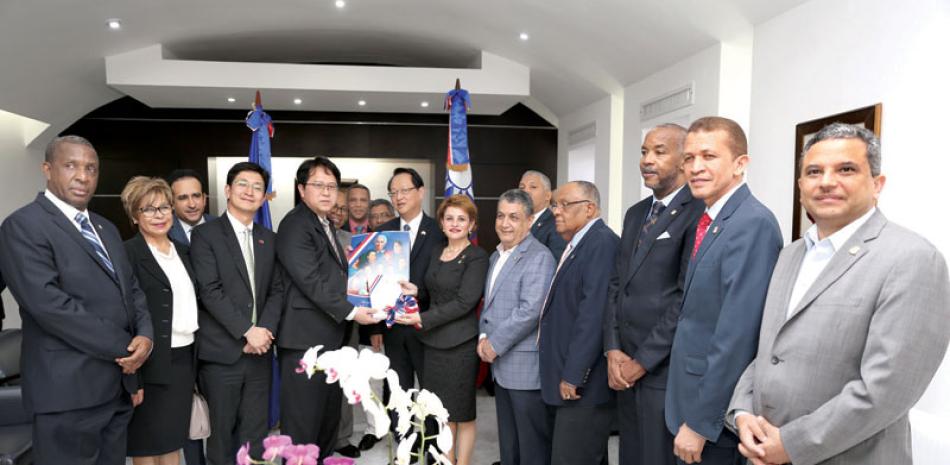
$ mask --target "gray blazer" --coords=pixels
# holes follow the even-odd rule
[[[950,287],[945,259],[933,245],[914,233],[890,222],[877,211],[834,256],[788,318],[786,312],[793,286],[806,250],[803,238],[783,249],[771,279],[762,323],[757,355],[739,380],[727,413],[727,423],[733,428],[737,409],[761,415],[780,429],[784,447],[795,465],[828,464],[894,465],[911,463],[911,437],[908,412],[923,394],[943,358],[950,336]]]
[[[496,278],[494,289],[489,289],[492,273],[500,255],[496,250],[490,257],[488,275],[486,280],[484,305],[479,324],[481,333],[486,335],[499,357],[493,362],[492,371],[496,382],[506,389],[529,390],[540,390],[538,351],[536,340],[540,310],[554,273],[556,263],[549,249],[530,234],[513,251]]]

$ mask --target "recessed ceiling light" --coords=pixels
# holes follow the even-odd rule
[[[364,100],[359,100],[358,103],[359,106],[365,106],[367,102]]]
[[[529,39],[529,35],[525,32],[521,32],[519,36],[520,40],[525,41],[526,41]]]
[[[302,104],[302,99],[298,98],[295,98],[293,101],[293,102],[295,105],[299,105]]]
[[[228,103],[232,103],[236,102],[236,99],[233,97],[228,97],[227,100]]]
[[[424,101],[420,103],[421,107],[426,108],[429,106],[429,102],[425,101]]]
[[[336,8],[341,9],[345,7],[346,6],[346,2],[343,0],[336,0],[335,3]]]
[[[121,23],[119,19],[109,19],[107,22],[108,27],[113,30],[116,30],[121,29]]]

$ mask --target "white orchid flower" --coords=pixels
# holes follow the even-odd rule
[[[346,378],[351,370],[357,365],[358,354],[355,348],[345,346],[340,349],[326,352],[318,357],[316,363],[317,369],[324,371],[327,377],[326,384],[332,384],[342,378]]]
[[[441,450],[450,450],[453,445],[453,437],[451,429],[447,425],[440,422],[439,425],[439,432],[436,439],[436,443]]]
[[[359,364],[369,378],[379,380],[386,378],[390,365],[389,358],[382,354],[377,353],[370,349],[363,349],[359,354]]]
[[[411,453],[418,433],[413,433],[398,444],[395,461],[397,465],[409,465],[411,458]]]
[[[429,455],[434,458],[435,458],[436,462],[431,465],[454,465],[451,461],[434,446],[430,444],[428,450]]]
[[[387,383],[390,390],[389,404],[385,408],[396,412],[397,416],[397,424],[396,431],[400,437],[405,437],[411,426],[411,421],[412,417],[411,410],[414,404],[412,397],[416,390],[412,389],[406,391],[402,389],[399,383],[398,375],[395,371],[390,369],[386,374]]]
[[[386,410],[380,401],[379,401],[368,396],[363,398],[361,405],[366,414],[368,423],[372,426],[374,435],[380,439],[390,432],[391,420]]]
[[[448,423],[449,414],[436,394],[423,388],[417,396],[413,408],[413,415],[420,421],[424,421],[427,416],[434,416],[441,425]]]
[[[299,366],[295,371],[298,373],[305,373],[309,380],[315,374],[318,369],[317,367],[318,353],[324,346],[319,344],[318,346],[312,347],[306,351],[303,357],[299,362]]]

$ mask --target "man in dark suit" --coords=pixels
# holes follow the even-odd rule
[[[333,454],[336,444],[342,394],[338,383],[327,384],[325,374],[321,372],[311,378],[296,373],[300,360],[309,348],[322,344],[324,352],[342,348],[352,333],[352,321],[362,324],[375,324],[374,310],[364,307],[354,307],[347,299],[347,263],[344,248],[336,239],[335,228],[328,216],[336,204],[341,172],[327,157],[317,157],[303,162],[297,170],[296,185],[302,201],[283,218],[278,229],[277,254],[287,277],[287,295],[281,320],[278,357],[282,382],[280,395],[282,432],[290,436],[296,444],[314,443],[321,448],[321,459]]]
[[[704,208],[702,201],[692,198],[683,170],[683,147],[686,129],[673,123],[656,127],[647,133],[641,148],[640,171],[646,185],[654,194],[631,207],[626,214],[620,248],[610,280],[604,337],[608,363],[608,383],[617,392],[620,438],[620,463],[675,464],[672,435],[667,430],[663,413],[670,351],[678,319],[684,281],[693,242],[694,225]]]
[[[528,170],[522,176],[518,188],[529,193],[532,199],[533,207],[535,212],[531,220],[531,234],[550,250],[556,260],[560,259],[567,242],[556,231],[553,212],[549,207],[553,196],[550,179],[545,174],[535,170]]]
[[[719,117],[706,117],[693,122],[686,137],[684,167],[693,196],[703,201],[706,207],[695,227],[695,237],[685,280],[680,319],[671,349],[666,401],[666,425],[674,437],[674,452],[681,463],[726,464],[744,463],[737,449],[737,438],[732,432],[723,429],[725,412],[740,374],[754,357],[765,297],[772,271],[782,245],[781,233],[774,215],[753,196],[744,182],[744,175],[749,159],[745,134],[735,121]]]
[[[5,280],[21,309],[23,327],[22,376],[25,408],[33,414],[33,444],[36,464],[125,464],[127,426],[132,414],[132,396],[140,387],[135,373],[149,356],[154,332],[144,296],[135,279],[116,226],[86,208],[96,189],[99,170],[98,154],[88,141],[75,135],[54,138],[47,147],[42,168],[48,188],[31,203],[11,214],[0,228],[0,265]]]
[[[607,443],[614,406],[614,397],[607,383],[606,361],[603,355],[603,320],[611,267],[603,265],[614,260],[619,239],[600,218],[600,196],[595,184],[584,181],[575,181],[558,188],[554,210],[557,230],[568,244],[559,261],[554,277],[541,310],[539,333],[539,361],[542,400],[555,411],[552,438],[552,463],[556,465],[585,465],[606,463]]]
[[[396,168],[388,184],[389,194],[400,216],[380,226],[379,231],[407,231],[410,236],[410,281],[418,287],[417,299],[421,313],[427,311],[429,306],[429,299],[424,280],[433,248],[437,249],[445,244],[446,239],[435,220],[424,213],[421,206],[425,195],[425,187],[421,177],[413,168]],[[394,325],[391,329],[385,330],[383,338],[386,355],[390,358],[391,366],[399,376],[402,389],[411,389],[414,385],[414,376],[421,378],[420,373],[422,366],[422,347],[415,328],[403,325]],[[376,328],[386,328],[381,324]]]
[[[167,180],[173,191],[173,207],[175,215],[172,227],[168,234],[169,238],[180,244],[188,246],[191,241],[191,233],[195,227],[216,217],[205,212],[207,195],[204,191],[198,173],[190,169],[177,169],[170,174]]]
[[[276,262],[275,233],[253,222],[254,213],[262,206],[269,174],[256,163],[242,162],[234,165],[227,174],[225,190],[227,209],[225,214],[198,227],[193,231],[190,254],[204,310],[199,313],[198,357],[202,362],[199,372],[199,384],[208,401],[211,421],[211,435],[207,441],[207,456],[212,465],[233,464],[240,444],[250,442],[254,456],[260,456],[262,439],[267,433],[267,420],[272,358],[270,347],[278,329],[283,301],[283,286],[281,273]]]
[[[3,327],[3,321],[5,318],[5,314],[4,307],[2,299],[2,293],[6,288],[5,282],[3,280],[2,275],[0,275],[0,331]]]

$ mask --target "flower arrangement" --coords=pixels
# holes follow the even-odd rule
[[[401,389],[398,376],[389,366],[389,358],[366,348],[359,352],[351,347],[320,353],[323,346],[316,346],[308,350],[300,361],[297,373],[305,374],[310,378],[319,371],[326,372],[326,383],[338,382],[349,403],[361,405],[377,439],[389,436],[389,465],[408,465],[414,456],[424,465],[429,465],[429,457],[436,461],[431,465],[451,465],[449,459],[439,452],[451,449],[453,440],[451,431],[448,427],[448,413],[438,396],[425,389]],[[388,404],[384,403],[370,387],[370,380],[386,380],[391,393]],[[425,430],[426,418],[434,418],[439,428],[435,435]],[[389,412],[394,412],[396,420],[395,434],[398,444],[393,451],[394,435],[390,432],[391,422]],[[412,449],[418,438],[418,449]],[[325,459],[325,465],[332,464]],[[284,462],[296,465],[297,462]],[[301,465],[310,463],[301,461]]]
[[[282,435],[269,436],[263,440],[264,451],[262,460],[256,460],[250,457],[249,450],[249,444],[242,445],[237,454],[236,465],[250,465],[255,464],[276,465],[278,459],[282,458],[284,465],[317,465],[319,458],[320,450],[318,446],[312,444],[302,445],[293,445],[291,437]],[[323,465],[351,465],[355,463],[353,459],[342,457],[328,457],[323,460]]]

